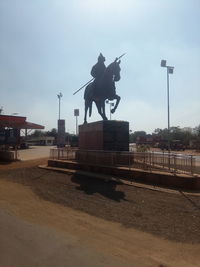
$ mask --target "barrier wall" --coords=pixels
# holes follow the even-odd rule
[[[5,161],[14,161],[15,159],[15,152],[13,151],[0,151],[0,160]]]

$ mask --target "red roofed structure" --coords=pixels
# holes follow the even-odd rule
[[[26,121],[26,117],[17,116],[7,115],[0,115],[0,128],[7,128],[24,129],[44,129],[45,127],[41,125],[29,122]]]
[[[20,135],[21,130],[24,130],[25,136],[25,140],[27,136],[27,132],[28,130],[39,129],[41,130],[45,128],[44,126],[26,121],[26,117],[19,116],[5,115],[0,115],[0,150],[9,148],[9,146],[18,146],[23,144],[23,142]]]

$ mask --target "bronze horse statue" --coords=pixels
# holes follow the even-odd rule
[[[118,106],[121,98],[116,94],[115,87],[115,82],[119,81],[120,79],[120,70],[121,72],[120,64],[120,60],[117,59],[113,62],[106,68],[104,73],[102,77],[98,83],[94,81],[87,85],[85,89],[84,95],[85,105],[85,110],[84,123],[87,123],[87,112],[89,108],[89,116],[91,116],[92,112],[92,106],[93,102],[95,102],[98,112],[101,116],[103,120],[107,120],[107,118],[105,112],[105,101],[108,100],[116,100],[116,101],[115,105],[111,111],[111,113],[114,113]]]

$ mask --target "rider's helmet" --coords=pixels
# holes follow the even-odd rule
[[[101,52],[98,58],[98,62],[104,62],[105,60],[105,58],[102,54]]]

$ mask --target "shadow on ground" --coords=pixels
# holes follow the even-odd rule
[[[186,243],[200,243],[200,232],[199,228],[200,224],[200,197],[194,196],[185,197],[182,193],[172,194],[144,189],[113,182],[107,182],[98,179],[81,176],[76,174],[72,176],[56,172],[40,169],[36,167],[29,168],[13,169],[1,171],[0,175],[0,179],[4,179],[22,184],[30,187],[34,193],[42,199],[75,209],[103,219],[119,223],[126,227],[130,227],[159,236],[163,238]]]
[[[0,161],[0,165],[9,165],[13,162],[4,161]]]
[[[125,193],[122,191],[118,191],[117,188],[117,184],[120,184],[113,181],[108,181],[106,182],[99,179],[93,179],[77,175],[76,174],[72,176],[71,181],[74,183],[78,184],[80,186],[76,186],[76,189],[84,192],[85,194],[90,195],[96,194],[96,193],[105,197],[112,200],[119,202],[122,200],[126,201],[125,197]]]

